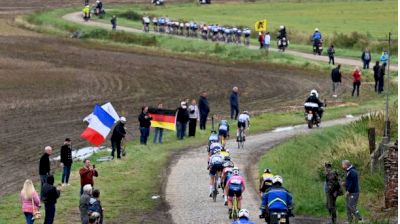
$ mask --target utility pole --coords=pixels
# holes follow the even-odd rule
[[[391,40],[391,32],[389,32],[388,45],[388,52],[387,71],[387,85],[386,100],[385,119],[385,128],[384,132],[383,143],[389,143],[390,139],[390,130],[389,111],[389,102],[390,84],[390,58]]]

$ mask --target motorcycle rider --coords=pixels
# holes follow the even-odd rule
[[[260,178],[260,187],[259,189],[261,197],[272,185],[272,181],[274,176],[271,172],[269,168],[266,168]]]
[[[312,109],[313,113],[315,109],[313,108],[317,108],[317,112],[319,121],[323,118],[322,117],[324,111],[323,109],[324,103],[319,100],[319,95],[317,91],[318,90],[313,89],[312,91],[311,89],[310,95],[306,100],[304,105],[306,112]]]
[[[241,209],[238,214],[239,219],[231,223],[234,224],[255,224],[254,222],[250,221],[249,217],[249,213],[247,209]]]
[[[277,36],[278,42],[278,48],[283,51],[284,51],[284,50],[288,45],[287,37],[286,28],[285,26],[281,25],[279,29],[278,38]]]
[[[286,223],[289,223],[289,216],[291,216],[292,197],[288,190],[282,187],[283,181],[282,177],[277,175],[273,179],[271,188],[263,195],[260,209],[261,213],[260,218],[264,218],[269,224],[271,218],[270,216],[272,212],[286,212],[287,214],[286,219]]]
[[[322,43],[322,34],[320,33],[318,28],[315,28],[315,30],[312,36],[313,45],[314,51],[314,53],[318,53],[320,56],[321,54],[320,50],[319,52],[319,47]]]

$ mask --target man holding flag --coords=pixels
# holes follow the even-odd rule
[[[111,138],[111,140],[112,150],[111,155],[114,160],[114,155],[115,149],[117,152],[117,159],[121,159],[121,143],[123,138],[125,138],[126,132],[125,128],[124,126],[126,122],[126,118],[125,117],[121,117],[119,121],[114,128]]]

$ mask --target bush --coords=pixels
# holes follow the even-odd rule
[[[140,14],[132,10],[127,10],[129,11],[118,13],[117,15],[118,17],[125,18],[131,20],[137,21],[141,21],[143,16]]]
[[[157,40],[155,36],[150,36],[140,35],[132,33],[128,33],[123,31],[108,31],[104,29],[94,29],[89,32],[83,34],[82,38],[104,39],[106,39],[111,40],[116,42],[125,43],[136,44],[146,46],[156,46],[157,44]]]

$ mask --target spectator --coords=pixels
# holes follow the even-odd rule
[[[93,177],[98,177],[98,173],[96,169],[95,170],[95,165],[91,166],[91,163],[89,159],[85,159],[84,161],[84,165],[79,171],[80,176],[81,180],[81,188],[80,192],[81,196],[83,192],[83,187],[86,185],[91,185],[92,187],[94,186],[94,182]]]
[[[64,144],[61,148],[60,158],[60,165],[63,169],[62,178],[61,180],[62,186],[66,186],[69,185],[69,179],[71,170],[72,162],[73,164],[72,153],[71,140],[70,138],[66,138],[64,142]]]
[[[328,163],[325,163],[325,185],[326,201],[326,205],[329,213],[331,217],[331,224],[336,224],[337,217],[336,206],[336,201],[337,197],[343,194],[340,185],[338,173],[332,169],[332,166],[330,162],[326,162]]]
[[[378,80],[378,92],[379,94],[383,92],[384,90],[384,79],[386,67],[386,63],[384,63],[384,65],[383,63],[381,67],[380,65]]]
[[[52,153],[52,147],[48,146],[45,147],[45,152],[42,156],[40,160],[39,168],[39,172],[41,183],[41,191],[45,182],[46,184],[47,178],[47,176],[50,175],[50,161],[49,157]]]
[[[117,151],[117,159],[121,159],[121,149],[122,141],[125,137],[126,133],[126,130],[124,126],[126,122],[126,118],[124,117],[120,117],[119,121],[118,121],[113,130],[113,131],[111,138],[111,142],[112,150],[111,155],[113,160],[114,159],[115,151]]]
[[[262,30],[260,33],[259,31],[259,35],[258,40],[260,44],[260,48],[261,50],[264,46],[264,34]]]
[[[140,134],[141,132],[140,140],[140,144],[146,145],[147,144],[147,140],[149,136],[151,123],[152,117],[149,115],[147,106],[143,106],[142,108],[142,112],[141,113],[138,117],[140,128]]]
[[[188,135],[189,137],[192,136],[194,137],[196,132],[197,121],[199,118],[199,111],[196,100],[193,99],[191,102],[191,104],[188,109],[189,109],[189,133]]]
[[[117,17],[114,15],[113,14],[111,21],[110,21],[112,25],[112,30],[116,30],[117,24]]]
[[[332,65],[335,65],[334,59],[335,49],[334,50],[334,45],[331,45],[327,52],[328,54],[329,60],[328,64],[330,64],[332,61]]]
[[[20,198],[22,206],[22,212],[24,213],[26,221],[26,224],[33,224],[34,222],[33,215],[34,211],[37,211],[40,207],[40,199],[37,192],[36,192],[33,184],[31,180],[27,179],[24,183],[23,188],[20,193]]]
[[[378,92],[379,76],[380,68],[379,61],[376,61],[376,63],[374,67],[373,68],[374,76],[375,84],[374,88],[375,92]]]
[[[101,202],[99,199],[100,195],[100,191],[98,189],[94,189],[92,193],[92,197],[89,202],[90,203],[89,212],[89,213],[91,217],[93,213],[99,213],[98,222],[96,223],[101,224],[103,223],[103,209],[101,203]]]
[[[333,97],[337,97],[337,92],[339,87],[341,83],[341,81],[342,75],[340,70],[341,66],[339,63],[338,66],[331,71],[332,87]]]
[[[154,134],[154,138],[153,143],[156,144],[157,144],[157,140],[158,142],[158,143],[162,144],[163,133],[164,129],[162,128],[156,127],[155,130]],[[162,109],[163,108],[163,104],[159,103],[157,107],[158,109]]]
[[[183,101],[182,100],[181,105],[177,110],[176,126],[177,132],[177,138],[181,141],[184,137],[186,129],[186,125],[189,119],[189,115],[185,101]]]
[[[54,177],[50,174],[47,179],[47,183],[44,184],[42,192],[43,197],[43,201],[45,205],[45,217],[44,224],[53,224],[56,210],[55,206],[60,195],[60,189],[58,186],[57,188],[53,186],[54,182]]]
[[[369,69],[369,64],[371,60],[371,54],[368,48],[366,48],[363,52],[361,56],[361,58],[363,62],[363,69]]]
[[[380,61],[382,64],[387,64],[388,62],[389,56],[387,51],[385,49],[381,56]]]
[[[236,87],[233,87],[232,92],[230,96],[230,101],[231,115],[231,119],[233,119],[237,120],[238,115],[239,111],[239,100],[238,87],[234,86]]]
[[[358,66],[356,66],[355,70],[354,70],[352,75],[353,77],[353,88],[352,95],[353,97],[355,92],[357,89],[357,98],[359,95],[359,90],[361,83],[361,72]]]
[[[100,0],[96,0],[96,15],[98,15],[102,13],[103,9],[103,5],[101,1]]]
[[[82,189],[83,189],[83,193],[82,193],[80,198],[79,207],[81,219],[82,224],[88,224],[89,222],[89,214],[90,200],[92,193],[92,187],[90,184],[86,184]]]
[[[264,39],[264,46],[268,54],[269,50],[271,39],[269,32],[266,32]]]
[[[207,92],[203,91],[199,99],[199,106],[198,104],[200,115],[200,130],[205,130],[206,128],[206,123],[209,112],[210,112],[209,105],[207,97]]]
[[[342,168],[347,172],[346,177],[345,187],[346,189],[346,203],[347,213],[348,223],[352,223],[353,219],[353,215],[359,220],[357,221],[362,221],[362,217],[357,209],[357,205],[359,196],[359,186],[358,173],[357,171],[348,160],[343,160],[342,163]]]
[[[84,21],[88,21],[90,18],[90,8],[89,4],[86,4],[83,9],[83,15]]]

